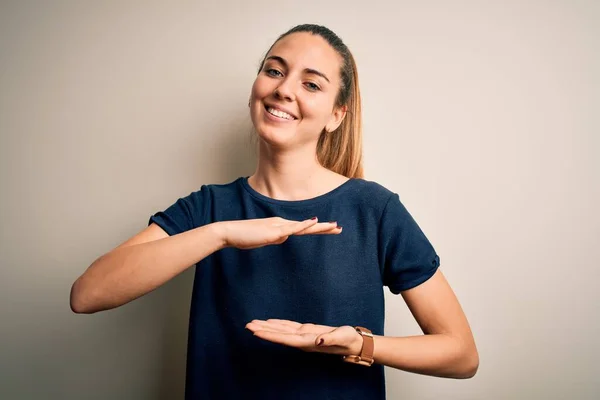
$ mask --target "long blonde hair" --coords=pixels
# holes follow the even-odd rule
[[[330,44],[343,59],[340,74],[342,83],[336,101],[338,107],[347,106],[346,115],[338,128],[331,132],[322,132],[317,145],[317,157],[322,166],[349,178],[364,178],[362,154],[362,134],[361,99],[358,81],[358,75],[354,57],[348,48],[336,34],[324,26],[309,24],[303,24],[295,27],[279,36],[266,54],[270,51],[274,44],[283,38],[293,33],[300,32],[306,32],[320,36]],[[263,67],[265,59],[260,63],[259,74]]]

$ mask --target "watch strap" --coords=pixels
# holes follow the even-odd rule
[[[358,333],[363,337],[363,343],[360,355],[352,355],[344,356],[343,359],[345,362],[354,363],[366,366],[371,366],[374,361],[373,357],[374,351],[374,341],[372,332],[368,329],[360,326],[356,326],[355,328]]]

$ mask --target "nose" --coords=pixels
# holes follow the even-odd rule
[[[274,92],[274,96],[278,99],[288,101],[293,101],[295,98],[295,94],[294,90],[293,85],[288,79],[281,80],[279,85],[275,88]]]

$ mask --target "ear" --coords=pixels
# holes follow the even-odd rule
[[[339,107],[335,107],[332,113],[330,120],[325,127],[326,132],[332,132],[337,129],[342,122],[345,117],[347,113],[347,106],[346,105]]]

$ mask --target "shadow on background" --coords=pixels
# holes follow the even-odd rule
[[[160,289],[164,292],[160,299],[166,302],[167,306],[161,307],[164,311],[162,340],[163,346],[162,364],[158,381],[158,392],[157,399],[164,400],[180,399],[184,398],[187,344],[190,306],[195,267],[192,267],[170,281]],[[219,141],[219,150],[214,159],[208,160],[199,158],[197,171],[203,171],[202,166],[208,163],[215,163],[219,165],[217,176],[212,176],[210,182],[199,177],[198,188],[203,184],[230,182],[239,177],[251,175],[255,170],[256,155],[255,148],[252,142],[252,125],[246,108],[238,115],[244,115],[243,118],[229,119],[222,126],[223,130],[214,134],[223,139]]]

